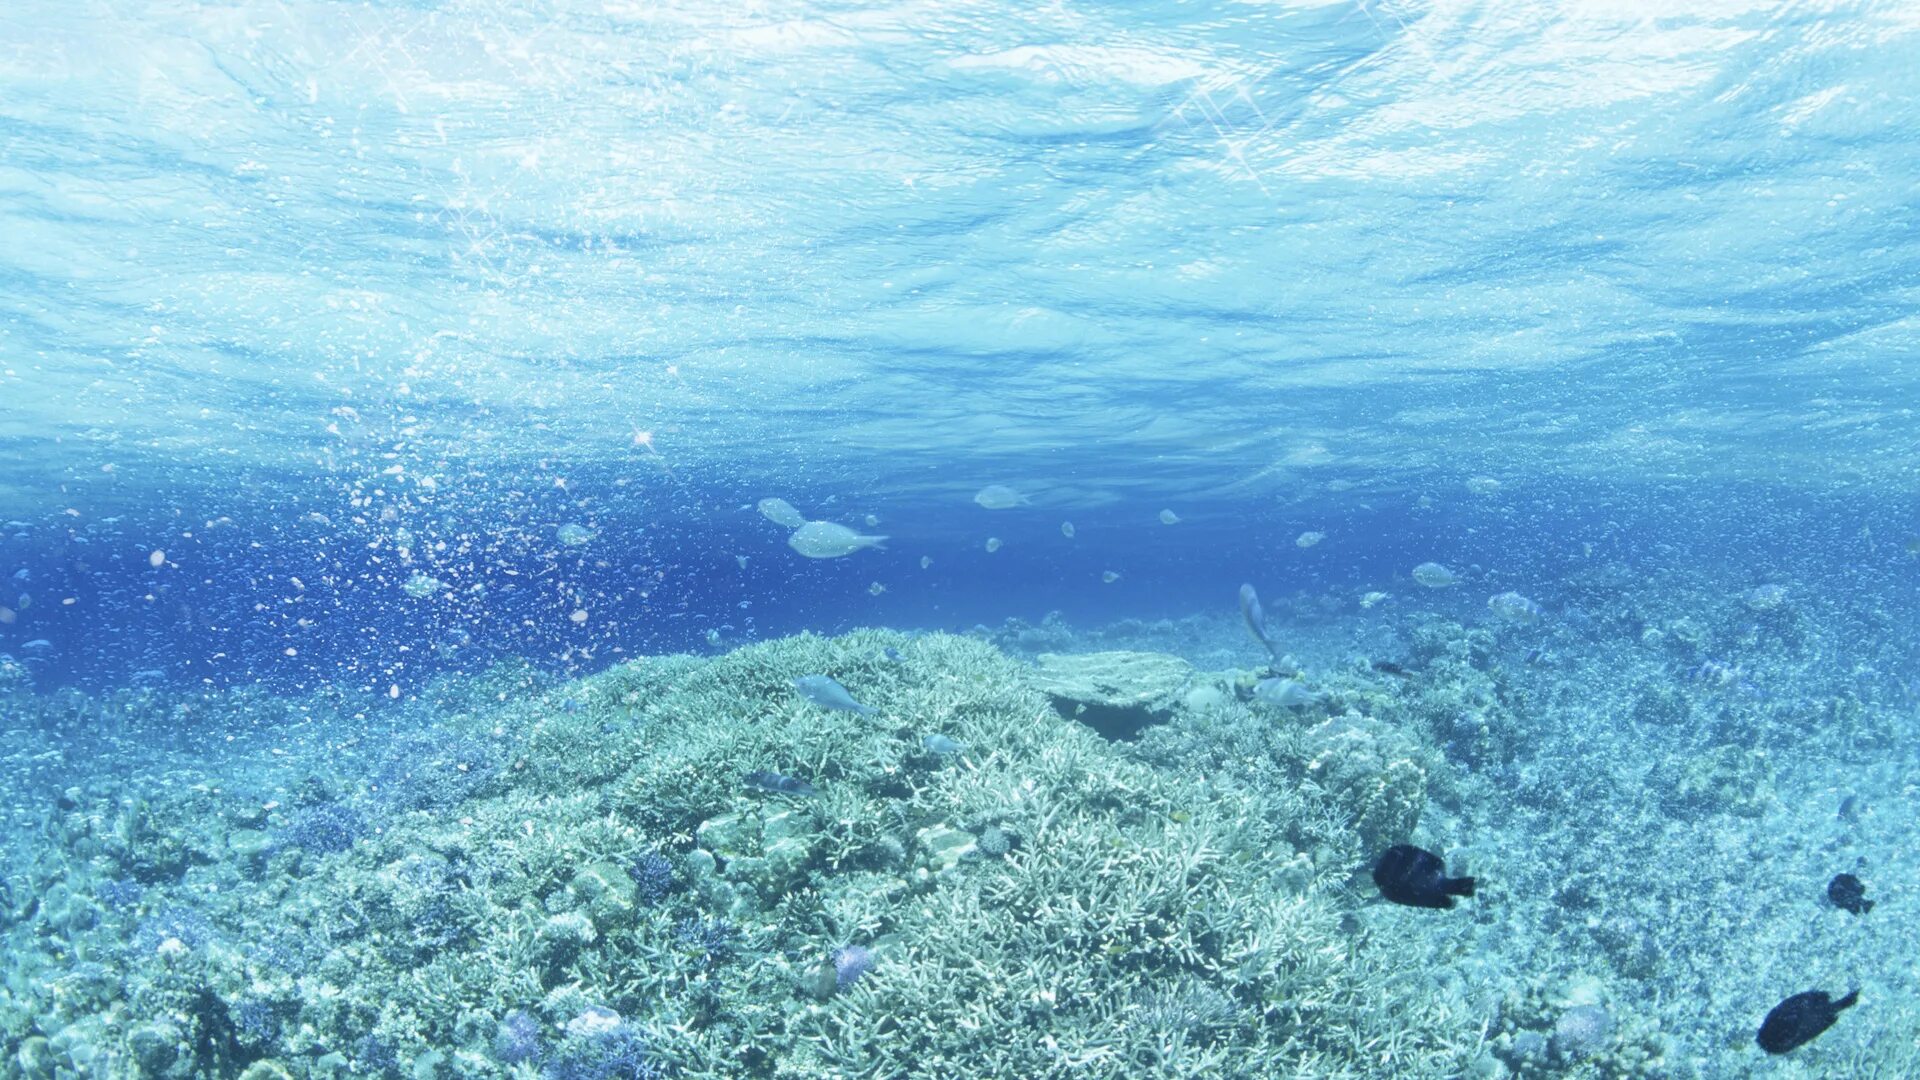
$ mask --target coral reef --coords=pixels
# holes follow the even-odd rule
[[[19,1074],[500,1077],[1154,1074],[1459,1075],[1479,1058],[1473,1018],[1427,1006],[1430,977],[1401,951],[1342,930],[1342,883],[1366,847],[1414,829],[1431,756],[1410,734],[1355,712],[1308,730],[1280,731],[1221,694],[1197,710],[1183,695],[1191,670],[1170,656],[1114,661],[1125,683],[1080,672],[1088,694],[1157,711],[1156,736],[1123,746],[1060,714],[1027,669],[978,640],[860,631],[835,640],[801,635],[710,658],[643,658],[557,688],[507,674],[509,690],[462,699],[443,731],[400,739],[411,765],[373,747],[352,761],[380,783],[360,789],[321,752],[259,790],[213,794],[157,784],[134,799],[110,777],[76,790],[53,819],[57,858],[40,873],[37,904],[9,908],[22,974],[0,1000],[0,1031]],[[1220,760],[1263,742],[1268,765],[1221,777],[1155,762],[1189,744]],[[813,709],[791,690],[795,676],[829,671],[875,713]],[[808,794],[746,784],[759,769],[807,779]],[[926,733],[944,732],[965,750],[929,753]]]
[[[1110,740],[1131,740],[1149,725],[1167,720],[1181,701],[1192,677],[1192,666],[1180,658],[1158,653],[1112,651],[1080,654],[1041,653],[1031,677],[1033,685],[1050,700],[1061,715],[1084,723]]]

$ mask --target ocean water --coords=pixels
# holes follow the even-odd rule
[[[1920,1074],[1914,732],[1920,721],[1920,321],[1920,10],[1905,4],[1080,3],[25,2],[0,13],[0,1070],[19,1077],[1900,1077]],[[1393,844],[1420,845],[1478,887],[1446,910],[1390,904],[1369,873]],[[885,545],[808,559],[760,506],[772,497]],[[1860,997],[1782,1054],[1757,1045],[1761,1021],[1792,994]],[[793,681],[827,674],[866,711],[823,706]],[[1839,873],[1861,879],[1872,910],[1828,898]],[[1236,598],[1245,583],[1265,608],[1256,634]],[[1297,708],[1255,687],[1297,681]]]

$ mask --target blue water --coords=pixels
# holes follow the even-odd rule
[[[870,621],[947,625],[1054,608],[1096,616],[1199,606],[1261,570],[1315,584],[1443,556],[1488,562],[1517,541],[1549,560],[1575,537],[1627,551],[1733,529],[1840,560],[1831,537],[1778,528],[1781,504],[1804,507],[1829,534],[1910,530],[1913,287],[1917,137],[1899,105],[1920,91],[1902,7],[1524,10],[1369,4],[1024,10],[994,7],[455,5],[19,8],[0,80],[3,465],[4,565],[32,570],[31,611],[3,632],[53,642],[59,678],[144,671],[244,680],[421,662],[435,634],[461,632],[541,658]],[[767,494],[896,536],[886,556],[809,566],[745,507]],[[395,594],[413,565],[484,593],[431,605]],[[989,516],[967,501],[985,483],[1013,483],[1034,506]],[[601,532],[587,551],[557,551],[552,530],[574,520]],[[1328,547],[1294,561],[1286,541],[1309,527],[1329,531]],[[1461,486],[1481,474],[1503,485],[1491,500]]]
[[[556,679],[590,674],[626,659],[866,627],[996,633],[1049,617],[1083,628],[1232,615],[1241,581],[1310,622],[1380,590],[1388,621],[1431,611],[1478,626],[1489,594],[1517,588],[1559,622],[1597,604],[1597,566],[1652,594],[1611,624],[1619,638],[1772,582],[1822,606],[1824,651],[1806,669],[1903,686],[1915,660],[1920,250],[1920,17],[1911,5],[1300,3],[1085,4],[770,2],[26,3],[0,14],[0,646],[39,692],[236,688],[406,704],[439,678],[522,658]],[[810,561],[754,505],[768,496],[888,540],[884,549]],[[1408,575],[1429,560],[1462,572],[1458,591],[1424,592]],[[986,484],[1008,484],[1031,501],[993,512],[972,501]],[[1756,694],[1812,694],[1777,672]]]

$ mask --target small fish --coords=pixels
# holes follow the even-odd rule
[[[743,779],[746,785],[764,792],[800,796],[810,796],[816,793],[815,787],[806,781],[764,769],[751,772]]]
[[[1488,607],[1497,617],[1512,622],[1523,624],[1529,624],[1538,620],[1544,613],[1540,605],[1515,591],[1510,590],[1491,597],[1488,601]]]
[[[1371,609],[1380,603],[1390,599],[1390,594],[1382,591],[1369,591],[1360,598],[1359,604],[1362,609]]]
[[[1401,678],[1411,678],[1413,673],[1400,663],[1387,660],[1373,660],[1370,667],[1376,671]]]
[[[928,752],[938,755],[947,755],[965,752],[966,745],[942,734],[934,733],[925,736],[922,740],[922,745]]]
[[[1258,681],[1252,694],[1257,700],[1270,705],[1292,709],[1308,707],[1319,703],[1325,699],[1325,694],[1310,691],[1295,679],[1268,678]]]
[[[821,559],[842,557],[867,548],[883,548],[888,536],[863,535],[836,523],[814,521],[804,523],[791,534],[788,541],[789,546],[804,557]]]
[[[1855,989],[1836,1002],[1824,991],[1814,990],[1793,995],[1774,1007],[1765,1018],[1757,1034],[1757,1044],[1769,1054],[1784,1054],[1815,1038],[1833,1025],[1841,1011],[1856,1004],[1860,993]]]
[[[1275,646],[1267,634],[1263,609],[1254,587],[1250,584],[1243,583],[1239,589],[1238,597],[1244,623],[1251,634],[1271,655],[1275,655]]]
[[[1434,909],[1452,909],[1457,896],[1472,897],[1475,893],[1475,877],[1446,877],[1444,861],[1436,854],[1411,845],[1395,845],[1385,852],[1373,870],[1373,878],[1385,899],[1397,904]]]
[[[1437,589],[1450,587],[1458,583],[1460,579],[1456,573],[1445,566],[1434,562],[1426,562],[1415,567],[1411,575],[1417,583],[1425,587]]]
[[[882,654],[887,661],[894,663],[900,663],[904,662],[904,657],[897,648],[889,646],[883,649]]]
[[[1827,897],[1834,906],[1857,915],[1864,915],[1870,911],[1875,902],[1864,897],[1865,886],[1855,875],[1848,873],[1840,873],[1831,880],[1827,889]]]
[[[48,650],[52,648],[52,643],[46,639],[35,639],[23,643],[20,647],[24,650]]]
[[[792,681],[795,690],[808,700],[819,706],[832,710],[853,712],[864,715],[875,714],[877,710],[856,701],[844,687],[829,676],[816,674],[799,677]]]
[[[1856,794],[1847,794],[1840,803],[1837,812],[1838,819],[1847,823],[1856,824],[1860,821],[1862,809],[1862,799]]]

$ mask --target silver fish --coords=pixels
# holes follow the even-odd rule
[[[1244,622],[1252,636],[1272,655],[1278,656],[1274,645],[1266,633],[1264,613],[1255,589],[1251,584],[1243,584],[1239,590],[1239,600]]]
[[[925,736],[922,740],[923,747],[932,754],[945,755],[963,752],[967,749],[964,744],[942,734],[935,733]]]
[[[1491,597],[1488,601],[1488,608],[1498,617],[1508,621],[1519,623],[1532,623],[1541,618],[1544,613],[1540,605],[1519,593],[1511,590]]]
[[[816,674],[799,677],[793,680],[793,686],[803,697],[817,705],[832,710],[853,712],[864,715],[875,714],[877,710],[856,701],[846,689],[830,676]]]

